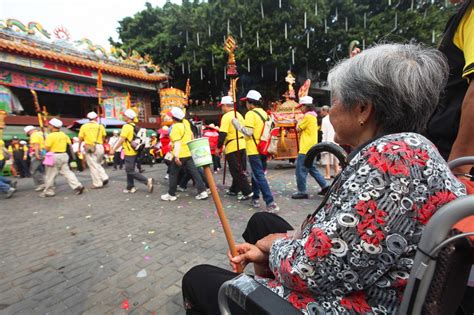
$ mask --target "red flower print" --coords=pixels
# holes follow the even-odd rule
[[[357,230],[362,239],[366,242],[377,246],[385,237],[385,235],[382,231],[381,227],[386,223],[385,218],[387,214],[384,210],[378,209],[375,201],[370,200],[368,201],[359,201],[355,208],[360,216],[362,217],[361,220],[357,225]]]
[[[288,297],[288,301],[295,307],[298,309],[302,309],[306,308],[307,304],[315,301],[315,299],[308,295],[305,295],[299,294],[295,292],[291,292]]]
[[[312,229],[304,248],[305,252],[309,259],[314,259],[317,257],[323,257],[329,254],[332,247],[332,243],[330,238],[319,228],[314,228]]]
[[[275,288],[281,285],[278,281],[274,280],[269,280],[267,284],[268,287],[271,288]]]
[[[388,143],[387,143],[382,150],[383,153],[395,155],[412,155],[413,151],[411,149],[405,142],[401,141],[396,141]]]
[[[417,210],[417,220],[426,225],[433,214],[438,209],[445,204],[457,198],[451,191],[440,191],[429,197],[427,201],[421,208]]]
[[[346,308],[346,309],[355,311],[356,313],[360,313],[364,314],[372,311],[372,309],[369,305],[366,300],[366,297],[363,291],[358,291],[345,296],[341,301],[341,305]]]

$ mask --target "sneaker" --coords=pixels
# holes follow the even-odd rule
[[[35,191],[40,192],[38,191],[43,191],[45,187],[45,185],[44,184],[37,186],[35,189]]]
[[[280,209],[278,205],[274,202],[270,203],[272,204],[267,205],[266,210],[267,212],[271,213],[275,213],[279,211]]]
[[[208,188],[207,187],[206,192],[208,195],[212,194],[211,190],[212,189]]]
[[[258,199],[252,199],[251,204],[252,207],[255,208],[260,208],[260,200]]]
[[[54,197],[55,195],[55,193],[48,193],[42,192],[39,196],[42,198],[50,197]]]
[[[187,189],[188,188],[184,188],[180,186],[178,186],[177,189],[177,191],[181,192],[185,192]]]
[[[130,188],[132,189],[125,189],[124,188],[123,193],[134,193],[138,190],[134,187]]]
[[[169,178],[169,174],[166,174],[164,178],[168,180]]]
[[[207,192],[205,191],[204,191],[200,193],[195,197],[195,199],[200,200],[204,200],[208,198],[209,197]]]
[[[320,196],[325,196],[326,194],[329,190],[329,186],[328,186],[324,188],[317,194]]]
[[[10,186],[16,190],[17,186],[17,181],[12,181]]]
[[[148,178],[147,180],[147,184],[148,192],[151,193],[153,192],[154,184],[153,178]]]
[[[166,201],[174,201],[178,198],[175,196],[171,196],[171,195],[167,193],[168,194],[162,195],[161,196],[161,200]]]
[[[291,197],[293,199],[308,199],[309,197],[307,193],[306,193],[296,192],[298,193],[294,193]]]
[[[231,196],[235,196],[239,195],[237,193],[230,190],[226,190],[225,193],[226,195]]]
[[[104,187],[102,186],[96,186],[92,185],[91,184],[90,189],[101,189]]]
[[[109,180],[107,179],[103,181],[103,186],[106,186],[109,182]]]
[[[82,194],[84,190],[84,185],[83,187],[82,185],[74,189],[74,193],[77,195],[78,195]]]
[[[240,201],[244,201],[249,199],[253,196],[253,192],[249,193],[251,194],[245,195],[239,195],[237,199]]]
[[[9,188],[9,189],[6,193],[6,197],[7,199],[11,198],[14,193],[16,190],[13,188]]]

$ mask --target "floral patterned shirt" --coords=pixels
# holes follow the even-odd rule
[[[465,194],[465,188],[451,173],[447,165],[432,143],[422,136],[414,133],[399,133],[381,137],[362,148],[350,161],[333,186],[326,204],[315,215],[296,237],[288,237],[273,242],[268,263],[276,279],[261,278],[257,280],[307,314],[392,314],[397,311],[413,262],[417,246],[425,225],[436,210],[446,203]]]

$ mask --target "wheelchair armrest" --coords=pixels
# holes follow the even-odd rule
[[[221,314],[231,314],[228,305],[227,299],[230,299],[248,314],[301,314],[293,305],[276,294],[250,277],[244,274],[242,274],[226,282],[220,287],[218,301]]]

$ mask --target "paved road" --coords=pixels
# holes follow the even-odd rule
[[[158,165],[152,168],[146,167],[146,175],[154,177],[158,182],[154,194],[147,194],[145,186],[140,186],[136,194],[122,194],[126,175],[121,171],[107,170],[111,177],[110,187],[100,190],[89,190],[81,196],[75,196],[61,177],[57,182],[57,197],[42,199],[32,189],[32,180],[20,179],[18,193],[11,199],[0,199],[0,314],[154,314],[184,314],[180,287],[183,274],[194,265],[204,263],[227,267],[226,257],[227,245],[211,200],[199,201],[194,199],[194,190],[183,193],[176,202],[160,202],[159,197],[166,189],[164,166]],[[311,199],[298,202],[292,201],[289,197],[295,188],[294,169],[274,169],[276,163],[271,163],[268,177],[281,209],[280,215],[296,226],[315,208],[321,199],[315,196],[319,188],[311,178],[312,194]],[[255,211],[244,202],[240,203],[230,197],[223,197],[223,203],[237,242],[242,240],[240,235],[247,221]],[[88,173],[77,175],[86,187],[91,185]],[[221,185],[223,175],[219,174],[215,177]],[[130,307],[128,311],[123,309],[125,299]],[[225,188],[220,185],[219,189],[222,193]]]

